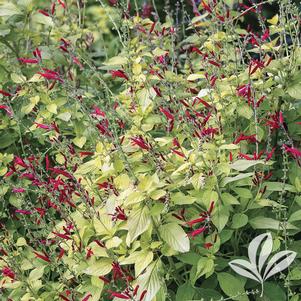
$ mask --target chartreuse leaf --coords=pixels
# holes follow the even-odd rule
[[[245,286],[245,281],[242,280],[228,273],[223,272],[217,274],[218,281],[221,288],[223,292],[234,300],[245,301],[249,300],[247,296],[245,295],[240,295],[245,293],[244,284]]]
[[[139,297],[145,290],[146,292],[143,301],[153,301],[154,296],[155,297],[161,286],[159,272],[159,268],[161,263],[159,259],[157,260],[147,267],[146,271],[137,278],[136,285],[139,285],[139,288],[137,294]]]
[[[137,209],[132,210],[132,211],[129,216],[127,222],[128,228],[128,232],[126,240],[128,245],[132,242],[141,234],[147,230],[149,226],[151,221],[149,213],[149,209],[145,206],[144,206]]]
[[[135,277],[138,277],[145,268],[152,262],[153,258],[153,252],[146,250],[141,250],[143,251],[139,251],[131,253],[128,257],[120,261],[121,266],[122,265],[129,264],[135,264]]]
[[[239,171],[243,171],[249,168],[258,164],[263,164],[265,163],[264,160],[238,160],[236,161],[230,165],[231,168],[236,170]]]
[[[39,279],[43,276],[44,272],[45,266],[42,266],[38,267],[31,271],[28,278],[29,281],[33,282]]]
[[[84,270],[84,273],[88,275],[95,276],[100,276],[108,274],[112,269],[112,265],[113,261],[111,258],[102,258],[102,259],[95,261],[90,260],[88,263],[89,263],[88,267]]]
[[[169,223],[159,227],[159,230],[161,238],[173,249],[182,253],[188,252],[190,248],[190,243],[189,239],[187,235],[182,228],[178,224],[174,223]]]

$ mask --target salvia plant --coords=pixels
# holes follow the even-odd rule
[[[301,38],[300,31],[301,17],[297,4],[289,0],[245,1],[223,0],[135,1],[115,0],[0,0],[0,299],[12,301],[74,301],[121,300],[144,301],[232,300],[301,301],[301,147]]]

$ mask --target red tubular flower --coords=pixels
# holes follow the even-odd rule
[[[171,149],[172,152],[181,157],[185,158],[185,157],[184,153],[181,152],[175,149]]]
[[[56,257],[59,259],[60,259],[64,256],[65,250],[62,248],[60,248],[60,251],[58,256]]]
[[[41,59],[42,59],[41,52],[39,49],[40,48],[36,48],[33,52],[33,55],[38,58]]]
[[[112,220],[114,221],[119,220],[123,220],[123,221],[127,220],[127,217],[125,213],[124,209],[123,209],[119,206],[118,205],[115,209],[115,213],[113,214],[112,215]]]
[[[61,80],[59,73],[55,71],[44,68],[43,67],[44,73],[42,72],[37,72],[37,74],[38,74],[46,79],[50,80],[59,81],[62,83],[64,82],[62,78]]]
[[[110,282],[111,281],[107,279],[107,278],[103,276],[102,276],[97,277],[105,283],[105,284],[109,284]]]
[[[62,294],[59,294],[59,296],[62,300],[67,301],[71,301],[69,299]]]
[[[33,252],[36,256],[36,257],[45,261],[49,263],[51,262],[50,257],[49,259],[48,255],[44,254],[44,255],[37,253],[39,252],[34,251]]]
[[[267,157],[266,156],[266,161],[269,161],[272,157],[276,148],[275,147],[270,151],[272,152],[266,153]]]
[[[301,157],[301,151],[293,147],[290,147],[284,144],[283,145],[283,146],[286,152],[290,153],[295,159],[296,159],[300,157]]]
[[[136,145],[143,149],[148,151],[150,150],[150,146],[144,141],[143,137],[140,136],[140,137],[131,138],[132,142],[132,145]]]
[[[51,14],[54,15],[56,6],[55,2],[53,2],[51,6]]]
[[[198,48],[193,46],[194,47],[191,47],[190,51],[193,52],[195,52],[199,54],[199,55],[203,55],[203,54]]]
[[[168,111],[170,110],[165,109],[162,107],[159,108],[161,112],[165,115],[166,118],[170,120],[174,120],[174,116]]]
[[[35,64],[39,63],[39,60],[38,59],[24,58],[18,58],[19,61],[24,64]]]
[[[88,248],[87,250],[86,259],[89,259],[93,254],[94,256],[94,254],[91,248]]]
[[[186,224],[192,227],[194,224],[203,222],[203,220],[204,222],[206,218],[204,217],[200,217],[202,218],[199,218],[186,222]]]
[[[280,112],[276,112],[275,114],[270,115],[270,119],[266,120],[266,124],[265,125],[270,127],[271,130],[277,129],[281,128],[281,126],[284,122],[283,115],[281,111]]]
[[[123,270],[118,263],[114,262],[112,264],[113,277],[114,281],[118,279],[123,278]]]
[[[239,137],[234,141],[234,144],[238,144],[241,141],[245,141],[245,140],[249,142],[250,143],[255,143],[257,142],[256,135],[257,134],[254,134],[247,136],[241,133]]]
[[[115,297],[120,299],[129,300],[130,298],[130,297],[121,293],[111,291],[107,291],[111,294],[110,297],[111,298]]]
[[[30,215],[33,213],[31,211],[27,210],[18,209],[14,211],[16,212],[14,213],[18,213],[24,215]]]
[[[89,294],[85,296],[81,301],[87,301],[91,298],[89,297],[92,297],[92,294],[91,293],[87,293]]]
[[[193,231],[189,233],[188,232],[188,236],[193,238],[198,235],[204,232],[207,228],[208,227],[204,226],[200,228]]]
[[[53,231],[52,233],[56,236],[61,238],[65,240],[69,240],[72,239],[69,235],[63,234],[56,232]]]
[[[147,290],[145,290],[141,293],[139,301],[143,301],[144,298],[147,292]]]
[[[263,41],[267,40],[270,36],[270,33],[268,27],[264,32],[262,36],[261,37],[262,42]]]
[[[14,193],[21,193],[25,192],[25,189],[23,188],[13,188],[12,191]]]
[[[211,105],[207,102],[201,98],[197,97],[194,99],[198,100],[198,103],[196,104],[198,104],[202,103],[205,107],[210,108],[211,108]]]
[[[33,123],[35,124],[37,128],[48,130],[52,130],[54,128],[50,125],[43,124],[35,122]]]
[[[201,3],[201,4],[206,11],[210,13],[212,13],[212,10],[206,2],[202,0]]]
[[[2,271],[2,275],[5,277],[8,277],[14,280],[15,278],[15,273],[8,267],[3,267],[1,273]]]
[[[209,249],[214,245],[211,243],[205,243],[204,246],[204,248],[208,250]]]
[[[257,107],[259,107],[261,103],[265,100],[266,96],[263,96],[257,101],[256,106]]]
[[[9,117],[12,117],[13,114],[10,108],[6,105],[0,105],[0,109],[2,109],[6,112]]]
[[[237,88],[237,92],[238,96],[239,96],[250,99],[251,95],[251,86],[250,84],[247,84],[240,86]]]
[[[8,96],[6,97],[12,96],[12,94],[6,91],[2,90],[0,90],[0,94],[4,95],[2,96]]]
[[[59,5],[60,4],[63,9],[67,8],[66,7],[66,5],[62,0],[58,0]]]
[[[41,9],[37,11],[45,16],[49,17],[50,16],[48,12],[44,10]]]
[[[208,60],[209,63],[219,68],[221,67],[220,63],[217,62],[213,60]]]
[[[74,64],[75,63],[78,67],[79,65],[80,70],[83,70],[85,68],[83,66],[77,57],[73,56],[72,59]]]
[[[58,168],[50,168],[48,169],[58,175],[62,175],[70,179],[73,179],[73,177],[69,172],[62,170]]]
[[[124,80],[129,80],[128,76],[123,72],[125,71],[119,70],[113,70],[109,72],[112,74],[113,79],[117,77],[122,78],[126,79]]]
[[[133,296],[136,296],[139,288],[139,285],[137,285],[134,290],[133,292]]]

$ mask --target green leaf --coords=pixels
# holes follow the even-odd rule
[[[224,204],[227,205],[238,205],[241,203],[237,200],[238,199],[229,193],[226,192],[221,194],[221,198]]]
[[[253,197],[253,196],[250,190],[245,188],[233,188],[233,191],[237,193],[239,197],[249,199]]]
[[[228,273],[223,272],[217,274],[218,281],[221,288],[224,293],[228,296],[234,300],[245,301],[249,300],[247,296],[245,295],[241,296],[237,296],[237,295],[246,293],[245,292],[244,286],[245,282],[240,279]]]
[[[188,282],[186,282],[178,287],[176,295],[176,301],[186,301],[193,300],[193,298],[196,292],[195,288]]]
[[[195,272],[194,274],[192,271],[191,275],[192,279],[191,277],[192,284],[194,284],[198,278],[199,278],[205,274],[207,279],[214,271],[214,262],[211,258],[205,257],[201,257],[198,261]]]
[[[190,248],[190,243],[189,239],[187,235],[182,228],[182,227],[175,223],[169,223],[159,227],[159,229],[160,235],[165,242],[173,249],[182,253],[188,252]]]
[[[278,230],[282,229],[282,226],[280,226],[280,221],[278,221],[272,218],[260,216],[258,216],[249,220],[249,224],[255,229],[267,229]],[[286,229],[298,229],[298,228],[289,223],[286,223]]]
[[[248,216],[242,213],[238,213],[234,214],[234,215],[232,219],[232,223],[231,228],[236,229],[238,229],[244,226],[248,223]]]
[[[219,232],[223,230],[223,229],[227,223],[229,218],[229,211],[228,207],[224,206],[223,206],[219,204],[216,209],[213,215],[212,220],[213,224],[216,226]]]
[[[299,210],[298,210],[292,213],[290,216],[288,220],[289,222],[300,221],[301,219],[301,209]]]
[[[255,165],[259,164],[263,164],[266,163],[262,160],[238,160],[236,161],[230,165],[231,168],[236,170],[239,171],[243,171]]]
[[[132,211],[129,216],[128,219],[127,223],[128,229],[127,239],[126,240],[128,245],[132,242],[141,234],[147,230],[149,226],[151,221],[150,217],[149,210],[145,205],[144,207],[140,207],[139,209],[132,210]]]

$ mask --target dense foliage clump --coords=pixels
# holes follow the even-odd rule
[[[301,123],[301,67],[300,29],[301,17],[297,8],[291,1],[239,1],[220,0],[166,2],[160,11],[154,2],[61,0],[53,1],[23,0],[0,0],[0,290],[1,300],[66,300],[124,300],[149,301],[222,300],[301,300],[301,235],[301,154],[300,145]],[[270,232],[272,253],[290,250],[296,252],[296,258],[289,267],[272,276],[261,285],[253,280],[236,274],[228,264],[235,259],[247,259],[249,244],[257,235]],[[278,14],[268,17],[264,7],[274,2],[279,6]],[[243,22],[251,15],[256,22],[256,28]]]

